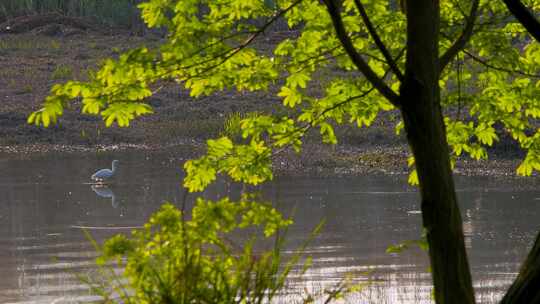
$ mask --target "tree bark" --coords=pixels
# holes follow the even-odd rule
[[[540,303],[540,233],[539,233],[527,258],[521,268],[520,273],[507,292],[501,302],[501,304],[536,304]]]
[[[427,235],[436,303],[475,303],[474,293],[465,246],[461,215],[459,211],[451,169],[445,128],[440,105],[438,41],[439,31],[439,2],[435,0],[406,1],[407,9],[407,56],[405,78],[400,89],[401,110],[409,144],[415,158],[421,194],[423,223]]]

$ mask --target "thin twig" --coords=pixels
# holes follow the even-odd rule
[[[477,62],[485,66],[485,67],[500,71],[506,72],[512,74],[517,74],[529,77],[536,78],[540,78],[540,74],[533,74],[525,72],[519,70],[515,70],[497,66],[490,64],[487,60],[483,59],[469,51],[465,49],[461,50],[472,59]]]

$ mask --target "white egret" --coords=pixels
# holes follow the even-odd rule
[[[94,173],[91,177],[91,179],[97,182],[104,182],[109,179],[113,178],[116,172],[117,172],[119,161],[117,160],[113,160],[112,163],[112,170],[108,169],[102,169]]]

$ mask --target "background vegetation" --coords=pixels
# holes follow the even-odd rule
[[[140,0],[116,0],[112,1],[108,0],[3,0],[0,4],[0,20],[28,14],[39,14],[55,12],[73,17],[78,17],[91,18],[101,23],[113,26],[122,26],[131,27],[138,26],[142,24],[137,6]]]

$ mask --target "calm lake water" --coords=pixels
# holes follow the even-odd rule
[[[80,228],[85,226],[98,241],[142,224],[165,201],[177,202],[182,198],[180,160],[167,154],[117,152],[113,154],[56,154],[25,156],[0,156],[0,303],[75,303],[97,300],[77,276],[92,270],[95,253]],[[263,187],[263,194],[287,215],[295,209],[295,223],[289,233],[291,244],[301,243],[322,219],[326,219],[325,229],[308,248],[315,264],[302,281],[291,282],[292,290],[318,291],[335,283],[348,273],[354,273],[358,281],[371,280],[371,284],[361,292],[351,296],[351,303],[430,303],[431,286],[427,254],[415,248],[398,255],[384,253],[387,247],[405,240],[418,239],[421,234],[418,195],[415,189],[407,186],[405,177],[367,176],[340,178],[281,177]],[[479,303],[496,303],[515,276],[540,226],[540,191],[538,179],[509,179],[457,178],[458,192],[465,225],[466,240]],[[111,189],[93,189],[88,183],[90,175],[98,168],[110,167],[111,159],[120,159],[120,169],[117,183]],[[239,186],[221,182],[203,194],[212,199],[238,194]]]

